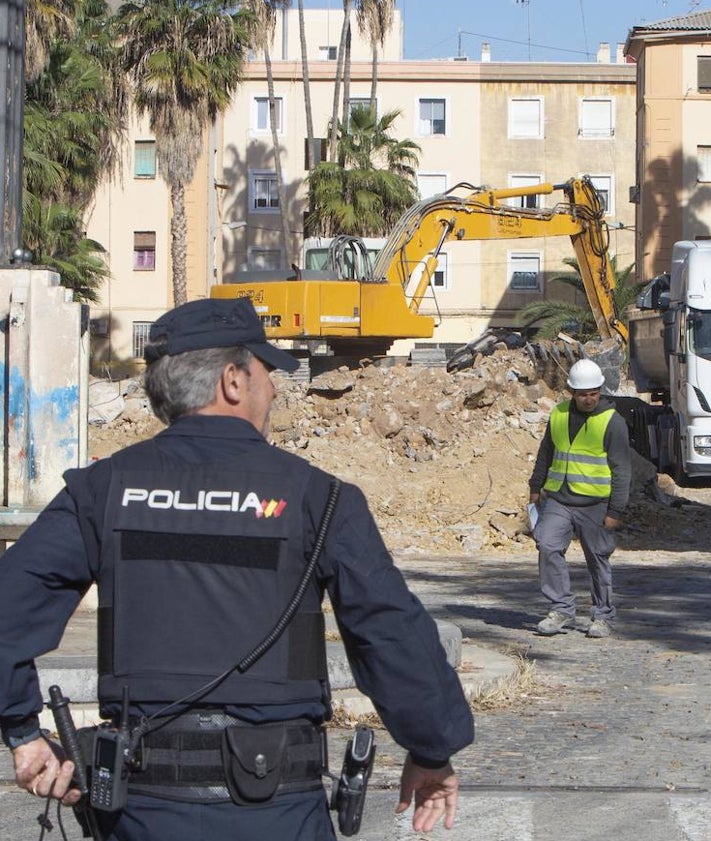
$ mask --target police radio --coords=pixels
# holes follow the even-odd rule
[[[98,810],[112,812],[120,810],[126,805],[130,762],[130,735],[128,719],[128,688],[124,686],[120,724],[118,729],[108,726],[100,726],[95,733],[93,748],[91,781],[89,793],[90,806]]]
[[[371,774],[376,751],[373,730],[367,727],[358,726],[353,737],[348,743],[340,778],[334,782],[331,803],[331,808],[337,811],[340,832],[347,837],[357,834],[360,828],[368,782]]]

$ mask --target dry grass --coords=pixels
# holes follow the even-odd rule
[[[470,704],[474,711],[493,711],[509,709],[536,698],[544,685],[537,672],[535,664],[520,653],[514,653],[516,664],[516,668],[514,673],[497,681],[491,686],[471,697]]]
[[[379,716],[374,712],[357,715],[349,711],[343,706],[337,703],[333,703],[333,714],[331,719],[328,723],[328,727],[343,728],[354,728],[357,726],[366,726],[376,730],[385,730],[384,726]]]

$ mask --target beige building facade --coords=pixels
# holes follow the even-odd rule
[[[635,182],[635,66],[624,61],[620,52],[601,49],[598,63],[497,63],[486,48],[480,60],[403,61],[400,15],[378,63],[377,114],[400,110],[393,131],[398,138],[410,138],[422,148],[416,180],[423,199],[464,184],[504,187],[563,181],[589,174],[604,197],[613,253],[623,268],[634,261],[634,206],[629,203],[629,189]],[[280,14],[272,55],[282,168],[285,182],[289,240],[283,243],[268,108],[266,64],[257,58],[247,63],[244,80],[223,118],[206,139],[198,173],[186,196],[189,216],[189,298],[208,297],[212,284],[232,280],[244,268],[278,269],[300,263],[306,206],[306,122],[297,11]],[[155,147],[144,125],[133,125],[121,180],[103,186],[88,222],[88,233],[107,247],[112,275],[93,314],[96,339],[107,363],[139,357],[149,324],[171,305],[169,195],[156,170]],[[516,326],[518,310],[530,301],[573,294],[550,279],[567,270],[562,261],[574,253],[567,237],[449,244],[440,260],[432,291],[421,309],[439,314],[433,341],[462,345],[490,326]],[[333,101],[336,50],[343,14],[307,9],[309,69],[315,136],[325,139]],[[353,25],[350,101],[353,106],[369,100],[371,85],[370,46]],[[540,201],[542,207],[557,200],[554,194]],[[400,342],[393,352],[405,352],[408,344]]]
[[[638,69],[636,118],[637,144],[637,171],[633,193],[636,202],[636,258],[642,280],[670,270],[673,243],[678,240],[711,239],[711,11],[702,11],[631,29],[624,52],[635,61]]]

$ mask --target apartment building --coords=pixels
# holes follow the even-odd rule
[[[403,61],[402,24],[399,15],[378,61],[377,114],[400,110],[393,132],[416,141],[421,149],[417,180],[422,198],[465,184],[504,187],[563,181],[588,173],[604,197],[612,249],[622,267],[634,261],[634,206],[629,203],[629,187],[635,183],[635,67],[623,59],[621,45],[611,57],[609,48],[602,44],[595,63],[500,63],[485,44],[479,60]],[[201,166],[187,197],[189,217],[189,298],[206,297],[212,284],[232,279],[243,268],[278,268],[300,262],[306,206],[305,106],[297,11],[289,10],[279,16],[271,57],[278,118],[281,162],[285,185],[289,238],[283,241],[268,109],[266,63],[257,57],[247,63],[245,78],[224,117],[205,139]],[[108,363],[139,357],[149,324],[171,305],[168,192],[156,174],[155,143],[139,121],[132,128],[122,182],[103,185],[88,223],[88,233],[107,247],[113,274],[92,314],[98,333],[94,343]],[[530,301],[574,294],[550,279],[566,269],[563,259],[574,254],[568,238],[453,243],[443,252],[424,311],[440,313],[433,342],[465,343],[489,326],[516,326],[518,310]],[[332,109],[335,69],[342,14],[326,10],[305,11],[311,95],[316,137],[325,138]],[[371,84],[370,46],[353,25],[350,101],[352,106],[369,101]],[[394,352],[406,352],[407,345],[399,342]]]
[[[637,63],[636,131],[637,135],[637,171],[632,197],[636,203],[636,260],[640,277],[650,279],[661,272],[669,271],[673,244],[679,240],[707,239],[711,237],[711,11],[700,11],[631,29],[625,45],[625,53]]]

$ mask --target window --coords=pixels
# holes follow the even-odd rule
[[[134,270],[139,271],[151,271],[155,270],[155,260],[156,238],[155,232],[147,231],[134,232],[134,247],[133,252],[134,256],[133,265]]]
[[[447,186],[447,177],[445,174],[433,173],[417,173],[417,183],[420,196],[423,200],[446,192]]]
[[[697,60],[698,91],[702,93],[711,93],[711,56],[699,56]]]
[[[144,179],[152,179],[156,177],[156,142],[152,140],[150,141],[136,141],[134,147],[134,177]]]
[[[700,182],[711,182],[711,146],[697,146],[697,180]]]
[[[521,196],[508,199],[506,203],[515,207],[532,209],[541,207],[542,195],[530,195],[526,196]],[[513,188],[526,187],[534,186],[540,184],[542,180],[540,176],[536,175],[509,175],[509,186]]]
[[[367,111],[370,109],[370,97],[351,97],[349,100],[349,115],[352,115],[354,111],[358,108],[363,109]],[[376,105],[376,117],[377,115],[377,103]]]
[[[614,112],[612,99],[584,98],[580,104],[580,123],[578,133],[582,138],[608,138],[614,135]]]
[[[599,195],[605,214],[610,216],[614,211],[614,196],[611,176],[595,176],[591,175],[590,179],[597,191]]]
[[[541,259],[539,253],[525,252],[510,252],[508,256],[508,266],[509,288],[513,290],[540,291],[540,265]]]
[[[253,212],[267,213],[272,212],[278,212],[279,208],[279,204],[276,175],[274,171],[259,170],[251,172],[249,195],[249,210]]]
[[[319,49],[319,60],[323,60],[334,61],[337,59],[337,46],[320,46]]]
[[[448,255],[441,252],[438,257],[437,267],[435,270],[431,279],[431,286],[437,290],[448,290],[448,276],[447,269]]]
[[[143,358],[145,347],[149,340],[149,335],[152,322],[133,322],[133,358]]]
[[[280,270],[282,267],[282,257],[280,249],[273,249],[257,247],[250,247],[248,250],[248,265],[250,269],[261,270]]]
[[[312,138],[311,145],[311,152],[312,162],[314,166],[319,163],[327,160],[327,156],[328,142],[326,138]],[[304,137],[304,169],[309,170],[309,158],[308,153],[309,139]]]
[[[543,138],[543,99],[539,97],[534,98],[513,98],[509,100],[508,137],[513,138]]]
[[[254,102],[254,110],[253,125],[255,130],[259,132],[267,132],[271,131],[269,108],[269,97],[255,97]],[[282,134],[283,128],[283,101],[281,97],[275,97],[275,105],[277,132]]]
[[[444,99],[419,99],[419,135],[444,135],[446,132],[446,111]]]

